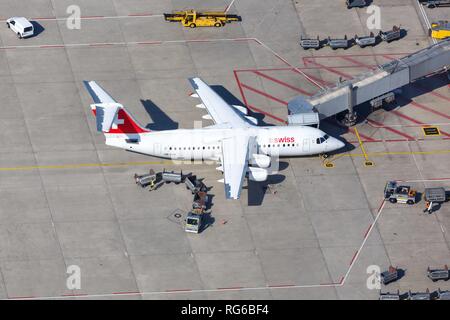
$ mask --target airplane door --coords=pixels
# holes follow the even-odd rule
[[[302,151],[306,153],[310,152],[310,140],[309,138],[305,138],[303,141],[303,146]]]

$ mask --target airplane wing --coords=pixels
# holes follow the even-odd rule
[[[226,102],[212,89],[200,78],[189,78],[189,81],[196,92],[198,96],[202,101],[203,105],[207,110],[209,115],[213,121],[217,124],[227,124],[229,128],[234,127],[243,127],[248,126],[248,122],[234,110],[235,109]]]
[[[249,147],[256,142],[254,137],[240,136],[234,136],[236,137],[227,138],[222,140],[222,164],[224,176],[225,192],[227,199],[239,199],[244,179],[247,172],[248,162]]]

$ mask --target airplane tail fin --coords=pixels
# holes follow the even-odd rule
[[[117,102],[94,81],[84,81],[85,86],[95,103],[91,105],[92,112],[96,118],[97,130],[104,133],[105,135],[112,134],[139,134],[151,131],[145,128],[144,128],[136,122],[132,116],[125,110],[124,106]]]

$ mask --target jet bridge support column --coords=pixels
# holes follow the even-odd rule
[[[356,91],[358,87],[354,87],[352,83],[350,83],[347,87],[348,105],[348,109],[344,116],[342,118],[338,119],[337,120],[343,125],[347,127],[350,127],[356,124],[357,118],[357,114],[354,110],[355,102],[356,98],[355,100]]]

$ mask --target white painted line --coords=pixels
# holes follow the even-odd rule
[[[84,16],[80,17],[80,20],[93,20],[114,19],[118,19],[139,18],[145,18],[164,17],[164,15],[162,14],[153,14],[147,13],[149,14],[134,14],[118,16]],[[53,17],[33,17],[28,20],[37,21],[67,21],[68,17],[61,18]],[[6,19],[0,19],[0,22],[6,22]]]
[[[233,4],[234,4],[235,0],[232,0],[231,2],[226,8],[224,12],[227,13]]]
[[[353,258],[349,267],[342,281],[342,285],[344,285],[353,267],[357,261],[362,250],[374,227],[375,227],[380,216],[382,212],[386,202],[383,200],[381,207],[380,207],[376,216],[368,231],[367,231],[363,241],[360,247]]]
[[[417,5],[419,6],[419,10],[420,10],[426,25],[428,30],[431,29],[431,24],[428,18],[425,10],[423,5],[417,0]],[[432,41],[435,45],[437,42],[437,40],[433,38],[432,37]]]

